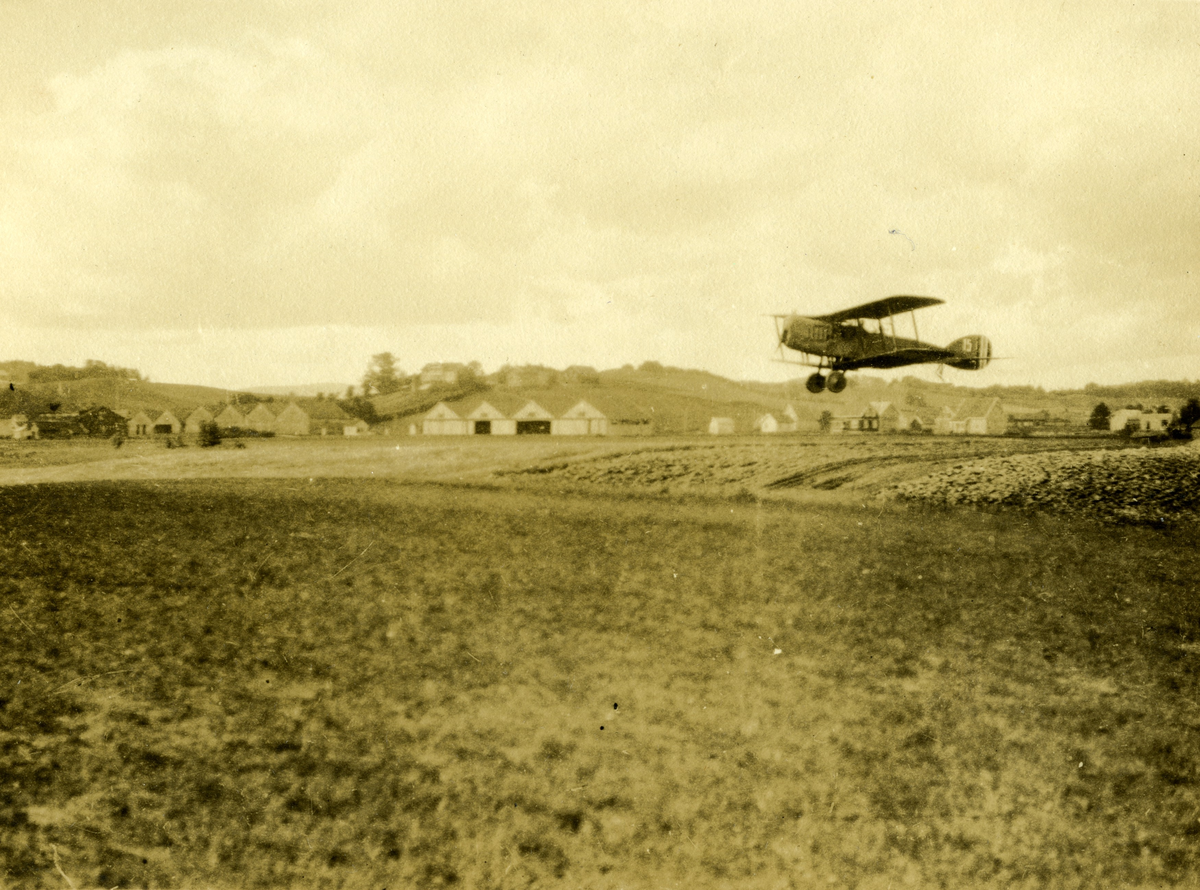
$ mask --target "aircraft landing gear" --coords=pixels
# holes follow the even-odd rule
[[[840,371],[834,371],[829,376],[826,385],[829,392],[836,394],[842,392],[848,384],[844,373]]]
[[[806,388],[810,393],[817,394],[823,391],[826,386],[826,380],[819,372],[811,375],[806,382]]]

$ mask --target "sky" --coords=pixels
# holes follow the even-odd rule
[[[757,3],[475,0],[436,4],[367,0],[108,0],[0,0],[0,358],[81,365],[88,357],[141,370],[153,380],[230,387],[360,381],[373,354],[390,351],[409,373],[432,361],[615,367],[651,360],[749,380],[780,381],[808,372],[777,363],[772,313],[822,314],[892,294],[927,294],[947,301],[917,314],[920,338],[942,344],[965,334],[986,334],[1000,359],[980,373],[946,371],[953,383],[1067,388],[1150,379],[1200,379],[1200,2]]]

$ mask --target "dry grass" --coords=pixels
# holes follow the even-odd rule
[[[1193,599],[1195,534],[975,514],[882,512],[853,508],[580,496],[369,481],[368,479],[43,485],[1,490],[0,700],[0,884],[63,887],[56,863],[81,886],[526,886],[619,887],[1156,886],[1200,880],[1200,746],[1194,728],[1200,608]]]

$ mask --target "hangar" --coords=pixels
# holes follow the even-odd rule
[[[610,431],[610,416],[590,401],[568,391],[547,390],[533,398],[517,393],[490,392],[485,396],[476,396],[457,402],[439,402],[421,418],[420,429],[423,435],[558,435],[587,436],[608,435]]]

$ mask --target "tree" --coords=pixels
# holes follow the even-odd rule
[[[1088,422],[1089,428],[1096,430],[1108,430],[1111,416],[1111,411],[1105,403],[1100,402],[1094,408]]]
[[[833,417],[832,412],[828,410],[823,410],[818,420],[819,428],[822,432],[829,432],[832,426],[832,421]]]
[[[1180,424],[1186,427],[1190,427],[1200,419],[1200,400],[1195,398],[1191,398],[1180,408],[1179,415]]]
[[[365,395],[373,392],[377,394],[387,394],[399,390],[403,384],[404,372],[398,369],[396,365],[396,358],[389,351],[372,356],[367,372],[363,379],[362,386]]]

